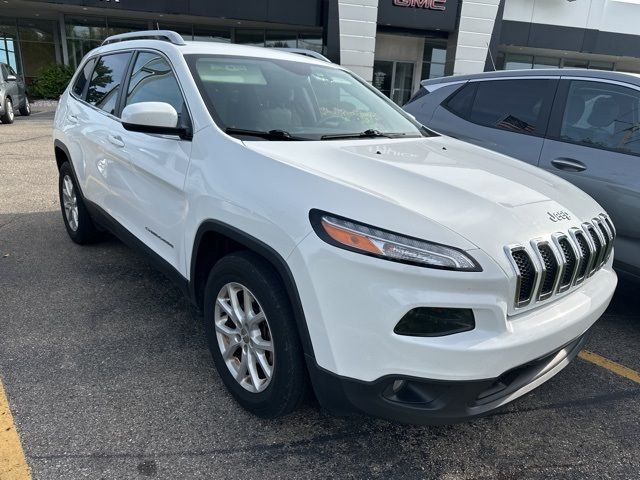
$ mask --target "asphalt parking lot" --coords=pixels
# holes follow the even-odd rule
[[[222,478],[240,479],[317,478],[533,479],[640,478],[640,383],[580,358],[549,382],[492,416],[465,424],[442,427],[403,426],[369,418],[332,418],[310,403],[293,415],[274,421],[259,420],[241,410],[226,392],[211,363],[199,319],[192,312],[178,290],[139,255],[111,237],[91,247],[80,247],[69,241],[62,222],[57,199],[57,176],[51,140],[52,112],[43,111],[0,128],[0,375],[33,479]],[[640,300],[633,286],[622,285],[607,313],[595,327],[587,349],[636,372],[640,371]]]

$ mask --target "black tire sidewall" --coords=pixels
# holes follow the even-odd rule
[[[5,114],[0,117],[0,121],[1,121],[6,124],[10,124],[14,122],[15,114],[12,117],[13,108],[13,104],[9,98],[8,97],[4,99],[4,106]]]
[[[93,242],[96,238],[98,233],[94,225],[90,215],[84,203],[82,195],[77,183],[73,170],[68,162],[64,162],[60,168],[58,185],[59,189],[59,197],[61,212],[66,230],[70,238],[76,243],[81,244],[85,244]],[[66,175],[70,177],[74,187],[74,191],[76,196],[78,209],[78,228],[74,231],[68,223],[64,209],[63,196],[63,181]]]
[[[30,107],[30,103],[27,96],[26,98],[26,95],[22,105],[19,110],[22,117],[23,116],[30,116],[31,112]]]
[[[301,347],[290,304],[283,285],[272,267],[260,257],[250,252],[239,252],[226,256],[216,264],[210,274],[205,290],[204,318],[206,335],[215,366],[223,382],[232,395],[244,408],[261,417],[272,418],[288,413],[298,406],[305,393],[306,385],[306,375]],[[218,345],[214,324],[215,301],[219,292],[224,285],[231,282],[240,283],[250,290],[259,302],[268,320],[274,346],[274,372],[270,383],[264,391],[257,393],[248,392],[233,378],[224,361]]]

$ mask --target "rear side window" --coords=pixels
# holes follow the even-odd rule
[[[75,95],[82,98],[84,91],[93,69],[95,63],[95,59],[89,59],[85,64],[79,73],[77,77],[72,90]]]
[[[640,155],[640,92],[634,89],[612,84],[589,81],[572,81],[570,85],[560,130],[560,139],[593,147]]]
[[[450,97],[445,106],[453,113],[460,117],[468,120],[470,116],[478,84],[476,83],[467,83],[452,96]]]
[[[126,101],[126,105],[144,102],[163,102],[172,105],[176,110],[178,114],[182,114],[184,107],[184,102],[183,97],[175,76],[168,62],[161,56],[157,54],[148,52],[140,52],[136,59],[129,83]]]
[[[485,126],[519,133],[543,135],[545,131],[555,87],[556,80],[538,79],[530,80],[522,79],[520,80],[500,80],[475,82],[467,85],[449,100],[448,105],[449,109],[463,118],[474,123]]]
[[[100,58],[96,65],[92,75],[87,94],[86,101],[91,104],[111,114],[116,114],[118,96],[131,55],[129,52],[106,55]]]

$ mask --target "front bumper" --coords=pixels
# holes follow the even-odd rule
[[[312,369],[311,374],[319,401],[324,408],[337,415],[363,413],[403,423],[437,425],[456,423],[483,416],[529,392],[548,380],[568,365],[583,347],[588,337],[586,333],[567,345],[544,356],[506,372],[498,378],[469,381],[441,381],[399,376],[388,376],[372,382],[364,382],[340,377],[318,368]]]
[[[470,252],[482,264],[483,272],[454,272],[424,268],[390,262],[331,247],[312,234],[305,238],[288,259],[298,290],[305,315],[313,352],[308,352],[308,362],[315,391],[322,406],[337,412],[353,410],[413,423],[449,423],[487,413],[536,387],[561,370],[579,351],[584,335],[605,311],[615,291],[617,279],[610,262],[578,287],[554,301],[510,316],[508,304],[512,301],[507,274],[489,257],[479,250]],[[394,326],[410,310],[418,307],[462,308],[473,309],[476,325],[473,330],[441,337],[417,337],[394,334]],[[397,380],[406,380],[409,388],[395,399],[387,393]],[[487,393],[507,378],[509,384],[499,392]]]

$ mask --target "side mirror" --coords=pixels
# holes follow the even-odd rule
[[[191,132],[187,128],[178,126],[178,114],[173,106],[167,103],[161,102],[141,102],[126,106],[123,110],[121,117],[122,125],[126,130],[145,133],[175,135],[186,139],[191,138]]]
[[[6,77],[6,81],[16,81],[17,79],[18,78],[14,75],[9,75]]]

